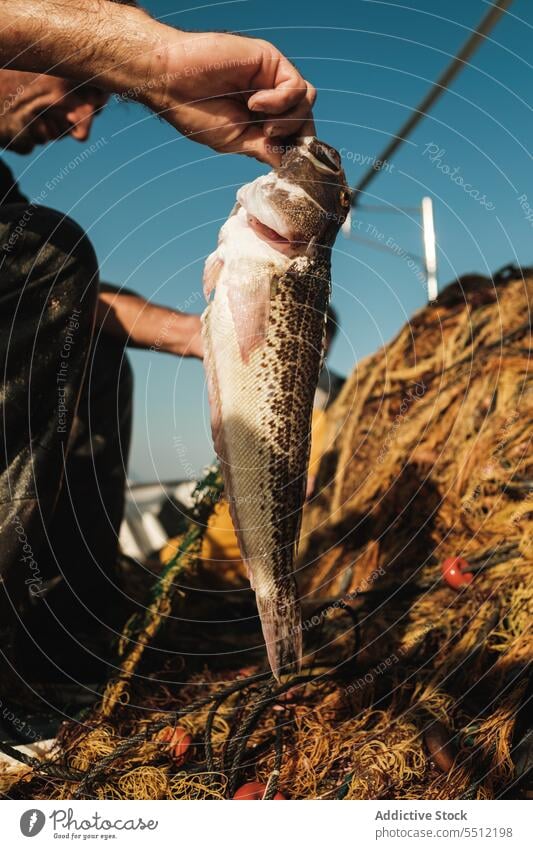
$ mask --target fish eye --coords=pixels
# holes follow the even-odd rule
[[[348,208],[351,204],[351,193],[346,189],[342,189],[339,197],[340,203],[343,208]]]

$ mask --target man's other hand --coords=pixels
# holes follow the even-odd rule
[[[172,308],[150,303],[143,297],[127,289],[121,289],[109,283],[101,283],[96,315],[96,325],[104,334],[112,336],[127,346],[172,354],[176,356],[202,358],[204,353],[201,331],[201,320],[199,315],[184,313]]]

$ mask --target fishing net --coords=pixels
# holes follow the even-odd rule
[[[527,794],[533,747],[527,723],[531,650],[533,474],[531,452],[530,309],[533,277],[508,268],[494,278],[464,277],[443,291],[437,303],[420,310],[392,342],[359,365],[326,415],[325,450],[313,496],[306,507],[297,569],[303,607],[304,664],[300,675],[277,684],[269,675],[249,591],[242,590],[233,570],[211,572],[198,558],[208,514],[218,505],[223,485],[213,469],[198,488],[195,509],[154,589],[143,619],[129,620],[120,644],[121,670],[96,706],[61,727],[55,748],[43,761],[28,757],[19,769],[1,774],[2,792],[11,798],[230,799],[245,782],[259,782],[261,797],[364,799],[370,798],[435,799],[514,797]]]

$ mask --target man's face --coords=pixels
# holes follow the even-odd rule
[[[35,146],[69,135],[80,141],[85,141],[89,135],[93,119],[109,99],[107,95],[95,87],[53,76],[6,70],[0,70],[0,146],[24,154],[30,153]]]

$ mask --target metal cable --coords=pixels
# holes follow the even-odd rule
[[[496,0],[477,28],[467,40],[458,53],[431,88],[417,107],[413,109],[411,114],[379,156],[374,160],[374,164],[354,188],[352,198],[352,206],[356,206],[360,195],[381,170],[385,164],[407,138],[433,105],[447,89],[452,81],[465,66],[482,41],[490,32],[504,12],[511,4],[512,0]]]

